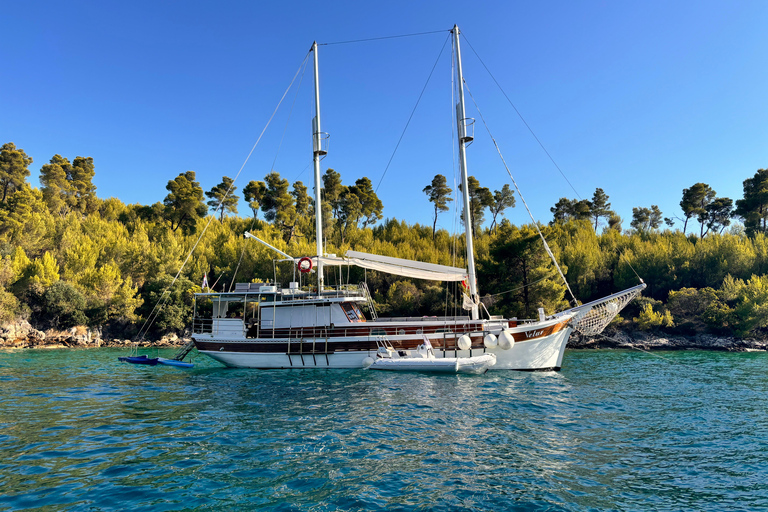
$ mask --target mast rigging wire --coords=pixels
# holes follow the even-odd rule
[[[171,283],[164,289],[161,295],[161,299],[155,305],[137,334],[135,338],[142,339],[146,335],[170,296],[168,292],[178,279],[183,269],[188,262],[191,256],[215,217],[215,215],[211,215],[203,230],[182,264]],[[240,168],[223,198],[220,206],[223,210],[224,204],[224,200],[231,192],[235,182],[241,173],[264,134],[271,123],[286,96],[296,79],[309,56],[310,52],[308,52],[290,83],[288,87],[283,94],[276,107]]]
[[[413,109],[400,136],[392,154],[378,183],[374,192],[377,192],[392,162],[395,155],[411,121],[427,87],[447,43],[450,38],[450,33],[443,44],[436,60]]]
[[[345,44],[381,40],[399,38],[416,36],[432,34],[446,32],[446,30],[439,30],[435,31],[423,32],[388,36],[384,36],[380,37],[351,40],[341,41],[322,43],[318,43],[318,45],[330,45]]]
[[[472,46],[463,31],[461,34],[480,62],[499,89],[528,130],[540,146],[547,156],[569,185],[579,199],[583,199],[581,197],[573,185],[551,155],[530,126],[504,90],[479,55]]]
[[[556,259],[539,227],[539,224],[534,217],[527,204],[502,154],[498,145],[489,128],[487,123],[478,106],[465,79],[464,82],[465,86],[475,107],[501,159],[504,166],[518,193],[520,198],[524,205],[543,243],[546,251],[552,260],[565,285],[573,300],[574,306],[579,304],[567,281]]]

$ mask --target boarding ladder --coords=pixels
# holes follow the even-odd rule
[[[182,361],[191,351],[195,346],[193,340],[190,340],[174,355],[173,360]]]
[[[367,299],[367,303],[372,320],[377,320],[377,314],[375,309],[373,300],[369,290],[366,282],[360,282],[359,285],[364,294]]]

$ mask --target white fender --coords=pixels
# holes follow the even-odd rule
[[[471,346],[471,340],[469,336],[465,334],[460,337],[457,341],[458,348],[461,350],[469,350]]]
[[[514,338],[511,332],[507,331],[502,331],[498,339],[498,345],[501,349],[505,350],[509,350],[513,347],[515,343]]]
[[[497,347],[498,343],[497,338],[494,334],[490,333],[484,337],[484,345],[486,348],[491,349]]]

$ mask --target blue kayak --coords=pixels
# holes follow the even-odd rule
[[[194,366],[193,363],[189,363],[173,359],[158,358],[158,363],[171,366],[187,368],[191,368]]]
[[[153,365],[153,366],[158,364],[158,358],[150,358],[144,354],[140,356],[136,356],[118,357],[119,362],[120,361],[136,364]]]

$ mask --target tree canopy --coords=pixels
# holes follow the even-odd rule
[[[220,216],[220,222],[223,222],[224,214],[227,213],[237,214],[237,206],[240,198],[235,193],[236,189],[231,178],[224,176],[221,183],[215,186],[209,191],[204,194],[210,199],[207,203],[213,212],[218,211]]]
[[[434,206],[434,218],[432,232],[433,239],[434,239],[439,212],[444,212],[449,210],[448,203],[454,200],[450,196],[453,191],[447,184],[445,176],[438,174],[433,179],[430,185],[424,187],[423,192],[427,194],[429,200]]]
[[[164,200],[165,208],[163,212],[164,218],[169,221],[172,230],[176,231],[180,226],[185,234],[190,234],[196,232],[197,220],[205,216],[207,209],[203,201],[203,189],[197,181],[194,170],[179,174],[175,179],[169,181],[166,187],[169,193]]]
[[[9,142],[0,149],[0,183],[5,198],[0,203],[0,320],[27,318],[39,328],[64,328],[78,323],[98,327],[122,337],[137,331],[162,296],[166,303],[151,332],[158,334],[168,330],[183,331],[190,324],[192,294],[199,290],[204,273],[215,290],[227,289],[234,281],[291,280],[291,272],[274,271],[270,250],[241,237],[246,229],[289,254],[314,254],[314,202],[301,182],[290,183],[275,172],[243,189],[250,208],[263,210],[267,221],[238,217],[235,212],[207,225],[205,236],[198,240],[208,209],[194,171],[188,171],[169,181],[163,203],[126,205],[116,198],[100,200],[92,183],[96,170],[92,158],[54,156],[40,168],[40,188],[34,188],[27,180],[31,159]],[[661,212],[657,206],[634,208],[631,231],[621,231],[621,218],[611,212],[606,193],[598,188],[590,201],[561,199],[553,212],[558,220],[542,229],[579,300],[586,302],[636,284],[638,273],[649,284],[644,298],[628,307],[626,321],[637,327],[683,333],[704,331],[768,335],[768,236],[765,232],[768,200],[768,171],[761,169],[744,181],[744,197],[736,202],[737,222],[732,226],[733,200],[706,193],[704,211],[687,210],[704,226],[697,236],[670,229],[660,230]],[[489,208],[494,217],[487,228],[474,215],[476,256],[481,297],[490,314],[524,317],[535,316],[538,306],[550,313],[564,306],[564,287],[542,247],[534,226],[498,220],[500,204],[512,202],[503,190],[491,193],[474,178],[470,185],[477,215]],[[437,215],[448,206],[450,190],[439,174],[424,191],[436,211],[431,227],[381,217],[384,209],[368,177],[358,177],[352,186],[343,186],[340,174],[330,168],[324,175],[325,250],[338,253],[351,249],[453,266],[466,266],[457,238],[436,226]],[[461,292],[443,284],[407,280],[372,271],[349,270],[351,281],[366,279],[380,312],[425,315],[461,313]],[[167,294],[163,295],[188,256],[189,262]],[[607,216],[607,227],[599,235],[595,228]]]
[[[9,194],[25,185],[26,178],[30,175],[29,167],[33,160],[21,149],[17,149],[14,143],[9,142],[0,147],[0,202],[6,203]]]

